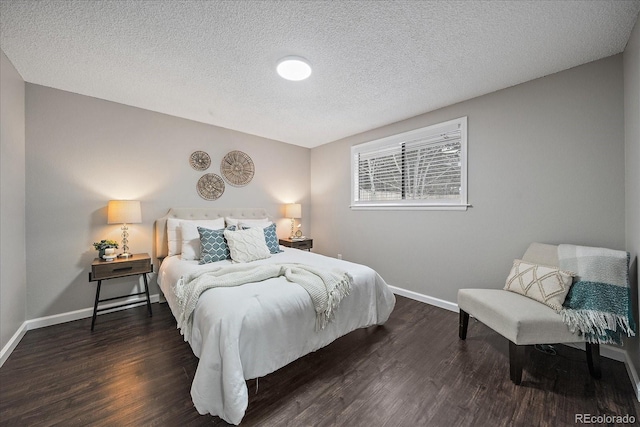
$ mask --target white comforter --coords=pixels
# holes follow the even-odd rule
[[[216,415],[230,423],[240,424],[248,405],[248,392],[245,380],[266,375],[309,353],[327,345],[339,337],[358,328],[385,323],[395,305],[395,298],[382,278],[369,267],[308,252],[282,247],[284,252],[254,263],[302,263],[318,267],[337,268],[347,271],[353,278],[351,293],[343,299],[332,322],[323,330],[316,331],[316,313],[309,295],[303,288],[280,277],[236,287],[210,289],[202,294],[193,315],[193,331],[189,342],[195,355],[200,358],[191,390],[192,400],[199,413]],[[158,276],[158,282],[175,317],[178,309],[173,289],[183,274],[208,266],[198,266],[197,261],[184,261],[178,256],[164,258]],[[220,265],[231,261],[222,261],[215,264]]]

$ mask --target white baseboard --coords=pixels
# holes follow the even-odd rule
[[[626,362],[627,358],[627,352],[621,348],[608,345],[604,344],[600,344],[600,355],[607,358],[618,361],[622,362]],[[568,346],[585,351],[585,343],[567,343],[563,345]]]
[[[629,352],[622,349],[622,348],[605,345],[600,346],[601,353],[604,357],[608,357],[612,359],[620,361],[624,363],[629,377],[632,384],[633,385],[637,400],[640,402],[640,379],[633,363],[629,355]]]
[[[440,299],[432,297],[412,291],[397,287],[393,286],[389,286],[389,287],[393,293],[402,296],[418,301],[422,302],[445,309],[451,311],[455,312],[459,312],[458,305],[445,300]]]
[[[69,312],[28,320],[24,322],[0,352],[0,368],[5,362],[24,336],[27,331],[68,322],[86,318],[92,317],[93,313],[93,307],[92,307]],[[106,308],[107,310],[97,313],[100,315],[130,308],[147,303],[145,298],[130,298],[109,304],[100,305],[100,308]],[[159,303],[159,294],[154,294],[149,296],[152,303]],[[119,304],[130,303],[131,305],[124,307],[119,307],[109,310],[108,308]]]
[[[25,321],[22,324],[7,343],[0,352],[0,368],[2,366],[27,332],[27,326]]]
[[[637,399],[640,403],[640,379],[634,365],[629,356],[628,352],[625,352],[625,365],[629,376],[632,382],[635,386],[635,390]]]
[[[624,360],[622,360],[625,364],[626,369],[629,377],[635,390],[637,400],[640,402],[640,378],[636,369],[629,355],[629,352],[621,349],[613,347],[605,346],[608,349],[615,351],[624,355]],[[602,351],[602,345],[601,348]]]
[[[636,369],[629,356],[628,352],[621,348],[607,345],[600,345],[600,352],[601,356],[624,363],[630,380],[634,387],[637,399],[640,403],[640,378]],[[389,286],[393,293],[399,295],[445,309],[454,312],[459,312],[458,304],[432,297],[412,291],[393,286]],[[578,343],[572,343],[568,345],[585,351],[585,345]]]

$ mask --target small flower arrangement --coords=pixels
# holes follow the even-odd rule
[[[97,242],[93,243],[94,248],[99,251],[103,251],[107,248],[118,248],[118,242],[117,242],[113,240],[104,240],[104,239],[99,242]]]

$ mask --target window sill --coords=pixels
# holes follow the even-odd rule
[[[378,204],[370,204],[366,205],[350,205],[351,210],[436,210],[459,211],[466,211],[469,207],[473,206],[469,204],[457,205],[445,204],[435,205],[400,205]]]

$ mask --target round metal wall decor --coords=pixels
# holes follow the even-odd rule
[[[202,176],[198,181],[197,185],[197,189],[199,194],[203,199],[210,200],[216,200],[223,194],[225,189],[225,185],[223,179],[218,175],[213,173],[209,173]]]
[[[231,185],[239,187],[247,185],[253,178],[255,171],[254,163],[248,155],[240,151],[231,151],[225,155],[221,163],[221,172],[226,181]]]
[[[210,156],[206,152],[202,151],[194,151],[190,156],[190,165],[196,170],[201,171],[206,170],[210,166],[211,162]]]

